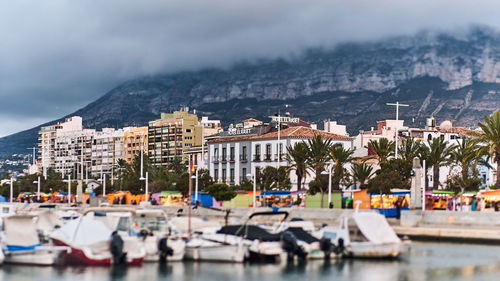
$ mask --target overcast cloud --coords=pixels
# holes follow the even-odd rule
[[[0,112],[0,136],[4,136],[68,114],[94,100],[124,80],[145,75],[174,72],[180,70],[195,70],[201,67],[224,67],[242,59],[267,58],[297,54],[305,48],[313,46],[332,46],[342,41],[372,40],[395,35],[411,35],[423,29],[456,30],[472,24],[483,24],[499,28],[499,1],[425,0],[404,1],[398,0],[346,0],[342,1],[284,0],[261,1],[215,0],[180,1],[74,0],[27,1],[0,0],[0,97],[2,106]]]

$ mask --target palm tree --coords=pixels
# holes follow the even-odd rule
[[[360,187],[363,187],[369,179],[373,176],[374,172],[372,166],[365,163],[356,163],[351,167],[351,171],[355,182],[358,182],[360,185]]]
[[[344,165],[351,162],[353,159],[352,154],[353,156],[354,151],[350,149],[344,149],[342,145],[337,144],[330,147],[329,152],[330,150],[330,156],[334,164],[332,184],[336,189],[339,189],[340,181],[344,178],[345,170]]]
[[[485,115],[483,117],[485,123],[478,122],[478,125],[482,131],[481,133],[474,133],[473,135],[477,136],[476,142],[482,144],[488,148],[488,154],[490,155],[497,165],[496,174],[496,184],[497,188],[500,187],[500,112],[495,110],[489,117]]]
[[[308,140],[307,144],[308,152],[307,162],[308,168],[312,170],[315,174],[316,178],[320,176],[326,165],[330,160],[329,150],[332,145],[332,139],[326,139],[324,140],[320,134],[316,134],[313,138]]]
[[[123,178],[124,172],[127,168],[128,167],[128,163],[122,158],[121,158],[117,160],[117,167],[118,171],[119,185],[120,185],[119,190],[123,190]]]
[[[376,155],[378,159],[380,164],[385,163],[390,157],[394,156],[394,151],[395,145],[393,141],[389,141],[389,140],[385,138],[382,138],[377,141],[371,140],[368,145],[368,149],[373,151]]]
[[[297,189],[299,192],[302,188],[302,181],[306,179],[307,173],[307,169],[308,147],[305,142],[299,142],[292,145],[287,146],[287,153],[284,158],[288,161],[290,170],[294,170],[297,177]]]
[[[457,141],[455,148],[452,152],[451,157],[452,155],[452,160],[461,170],[461,174],[463,178],[467,178],[471,169],[477,161],[478,153],[479,151],[477,147],[474,142],[467,138],[465,138],[460,142]]]
[[[439,182],[439,177],[440,173],[439,171],[440,167],[450,164],[452,161],[452,153],[455,147],[454,145],[448,145],[447,141],[440,137],[438,137],[433,139],[430,145],[428,160],[429,161],[428,165],[433,167],[433,188],[438,190]]]
[[[422,148],[422,145],[420,141],[415,139],[411,137],[401,140],[401,144],[398,148],[398,152],[399,158],[403,159],[403,160],[412,162],[414,158],[419,156],[419,153]]]

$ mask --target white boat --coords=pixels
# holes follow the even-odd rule
[[[186,249],[185,258],[189,260],[201,261],[224,262],[228,262],[241,263],[244,261],[245,257],[247,251],[242,239],[238,241],[234,241],[231,243],[227,242],[227,243],[220,242],[216,240],[210,240],[202,236],[203,237],[192,238],[186,245]]]
[[[65,255],[65,261],[70,264],[87,265],[109,265],[119,263],[125,263],[129,265],[139,265],[143,262],[146,252],[136,236],[131,233],[132,216],[133,210],[127,209],[91,208],[86,210],[81,218],[69,222],[53,232],[50,236],[56,245],[61,245],[71,247],[71,252]]]
[[[339,227],[326,227],[317,232],[317,236],[330,239],[334,244],[344,249],[343,252],[345,256],[356,258],[394,258],[399,256],[406,248],[402,242],[389,225],[385,217],[377,213],[371,212],[356,212],[352,215],[341,220]]]
[[[169,222],[165,213],[162,209],[136,210],[133,220],[133,226],[135,230],[140,236],[139,242],[142,243],[146,251],[145,261],[151,262],[158,261],[181,261],[184,257],[186,244],[184,240]]]
[[[39,238],[35,222],[34,221],[34,216],[28,215],[14,215],[4,218],[4,238],[2,242],[2,247],[5,258],[3,262],[7,263],[33,265],[52,265],[60,262],[60,258],[61,254],[69,250],[67,247],[58,247],[51,245],[42,245]]]

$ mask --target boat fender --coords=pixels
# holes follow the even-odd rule
[[[143,228],[141,229],[140,229],[139,233],[139,237],[143,237],[142,238],[144,241],[149,234],[150,234],[148,230],[144,228]]]
[[[110,251],[113,257],[113,261],[115,265],[121,264],[125,264],[126,262],[126,253],[123,252],[123,248],[124,244],[123,240],[119,234],[115,231],[111,234]]]
[[[158,249],[160,257],[160,262],[164,262],[167,260],[167,256],[172,256],[173,254],[173,250],[172,248],[168,246],[167,241],[168,243],[168,238],[164,237],[160,239],[158,243]]]

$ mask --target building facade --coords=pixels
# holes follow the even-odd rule
[[[202,127],[195,113],[190,113],[186,110],[176,111],[172,113],[162,113],[160,119],[149,122],[148,129],[148,153],[151,163],[156,166],[166,166],[176,158],[183,159],[183,152],[194,146],[200,146],[202,143]]]
[[[148,140],[148,127],[146,126],[144,127],[129,127],[124,129],[123,146],[123,159],[128,163],[132,163],[136,155],[140,155],[141,149],[147,154]]]
[[[331,139],[333,143],[338,143],[348,149],[352,147],[353,138],[329,133],[308,127],[296,126],[286,128],[284,127],[278,131],[273,123],[268,127],[258,127],[251,129],[237,129],[233,132],[229,131],[224,135],[213,138],[208,141],[208,167],[210,174],[216,182],[225,183],[231,185],[238,185],[249,175],[253,176],[257,171],[265,168],[271,166],[278,168],[281,166],[288,166],[289,164],[285,157],[287,147],[292,146],[296,143],[306,141],[318,134],[322,135],[326,139]],[[297,185],[297,179],[293,171],[290,175],[293,190]],[[311,180],[313,180],[313,175],[309,175],[306,179],[305,185],[306,189]]]

